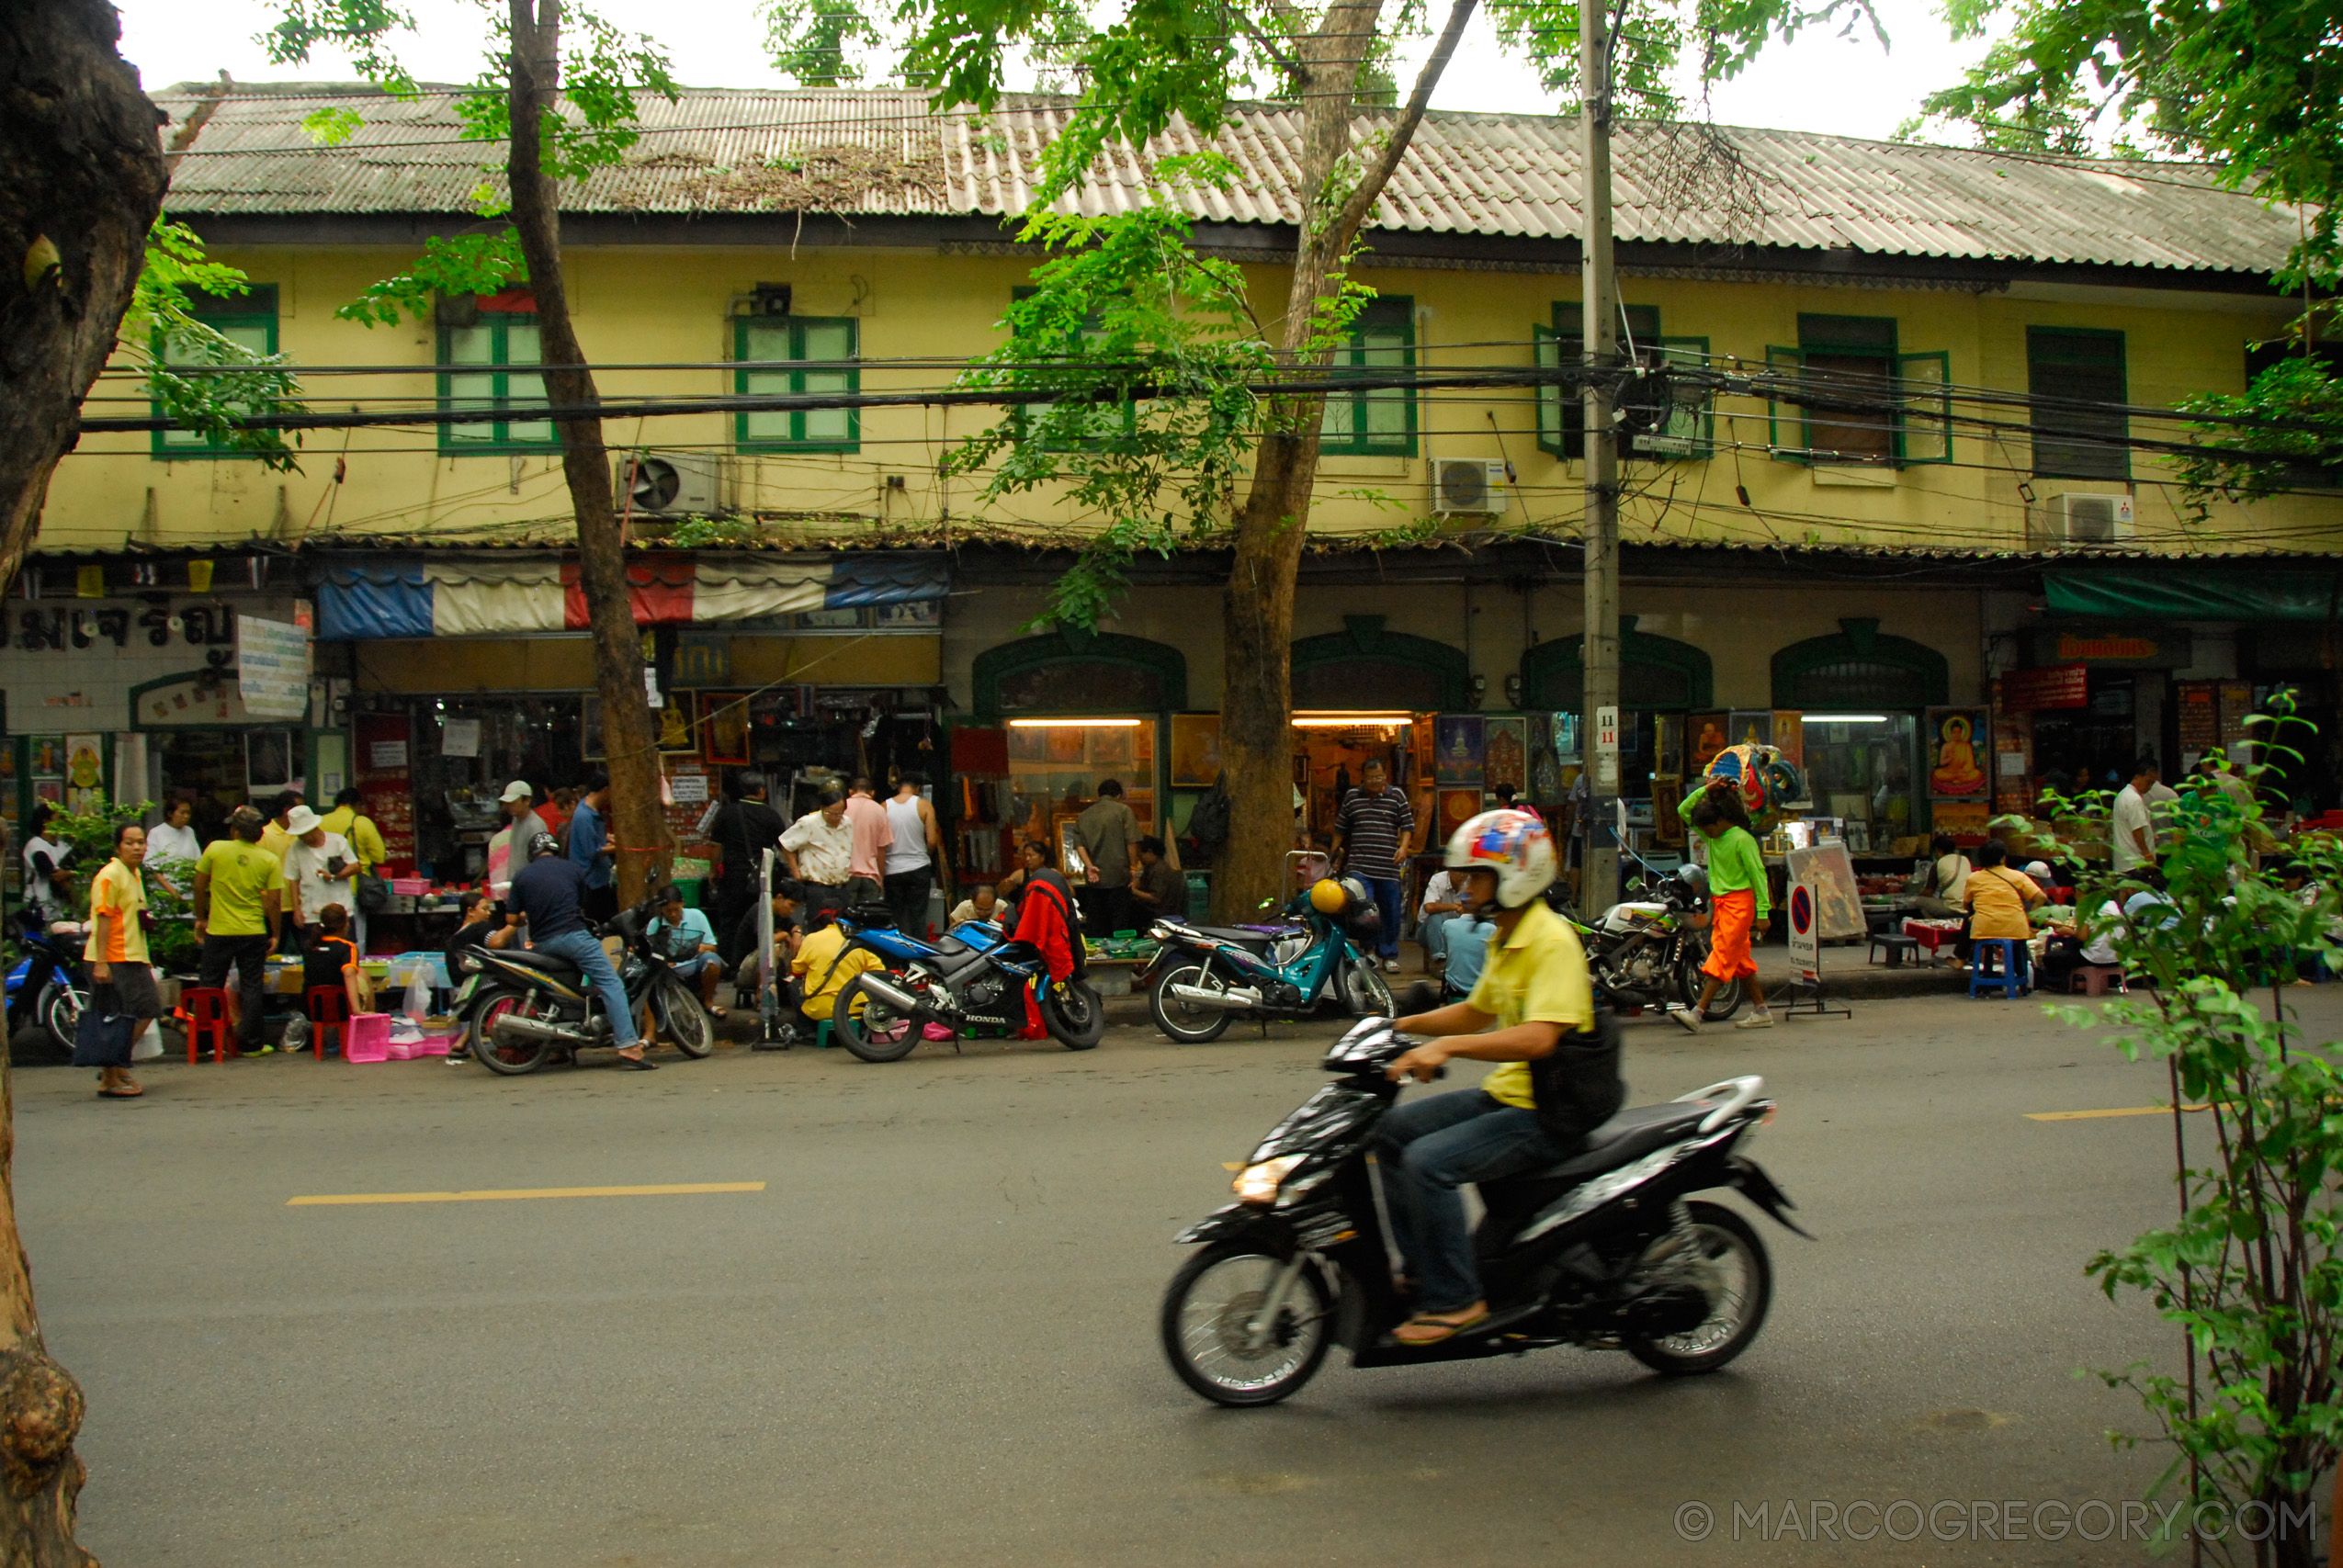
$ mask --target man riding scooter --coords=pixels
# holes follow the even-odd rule
[[[1377,1155],[1394,1235],[1419,1297],[1417,1313],[1392,1336],[1411,1347],[1438,1343],[1488,1318],[1460,1187],[1525,1171],[1566,1158],[1624,1102],[1615,1030],[1599,1028],[1586,958],[1576,934],[1539,897],[1555,879],[1558,862],[1545,823],[1528,813],[1498,809],[1471,818],[1450,839],[1443,861],[1466,908],[1495,922],[1482,974],[1466,1000],[1394,1021],[1397,1032],[1443,1037],[1409,1050],[1387,1068],[1390,1078],[1427,1081],[1452,1057],[1500,1063],[1477,1087],[1402,1105],[1383,1122]]]

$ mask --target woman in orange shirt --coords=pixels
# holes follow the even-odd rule
[[[2028,910],[2047,901],[2045,894],[2031,877],[2010,870],[2007,865],[2007,845],[1999,840],[1987,840],[1979,849],[1962,899],[1972,912],[1966,937],[1969,944],[1980,940],[2006,940],[2025,943],[2032,932]]]
[[[143,1090],[127,1072],[131,1044],[163,1011],[150,965],[144,925],[146,904],[140,869],[146,851],[145,830],[134,821],[117,826],[114,857],[92,881],[90,930],[85,952],[93,988],[89,1007],[100,1019],[131,1020],[127,1033],[119,1027],[106,1032],[88,1052],[77,1039],[74,1065],[99,1066],[99,1095],[108,1098],[137,1098]]]

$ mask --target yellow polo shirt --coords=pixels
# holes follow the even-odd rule
[[[1592,987],[1583,949],[1574,931],[1540,900],[1531,905],[1509,937],[1491,942],[1486,965],[1467,1001],[1472,1008],[1495,1017],[1497,1029],[1510,1028],[1529,1021],[1553,1022],[1573,1032],[1590,1027],[1593,1021]],[[1479,1087],[1505,1105],[1534,1109],[1529,1062],[1498,1064]]]

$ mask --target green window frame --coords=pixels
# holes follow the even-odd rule
[[[1949,351],[1905,351],[1899,346],[1896,319],[1800,313],[1798,346],[1769,345],[1765,351],[1769,371],[1822,389],[1861,392],[1874,387],[1889,407],[1881,441],[1869,439],[1878,425],[1868,413],[1838,413],[1771,398],[1768,404],[1768,446],[1774,459],[1809,464],[1879,465],[1897,468],[1952,462]],[[1825,446],[1821,443],[1851,434],[1861,444]]]
[[[2127,372],[2124,333],[2113,330],[2031,326],[2026,330],[2030,398],[2079,400],[2115,403],[2128,402]],[[2053,434],[2038,434],[2032,438],[2032,471],[2037,477],[2129,480],[2130,449],[2120,444],[2129,437],[2128,417],[2121,412],[2035,405],[2031,422],[2084,438],[2065,441]]]
[[[1706,396],[1676,400],[1658,428],[1638,434],[1629,442],[1628,454],[1664,461],[1705,459],[1714,454],[1714,399]],[[1706,336],[1669,336],[1662,333],[1660,312],[1655,306],[1625,305],[1625,324],[1638,356],[1647,364],[1679,364],[1693,368],[1705,368],[1710,344]],[[1583,402],[1557,385],[1537,388],[1537,445],[1541,450],[1568,460],[1584,458]],[[1542,368],[1559,368],[1578,362],[1581,355],[1580,308],[1576,302],[1556,302],[1552,305],[1554,325],[1532,324],[1534,362]]]
[[[438,335],[439,363],[438,394],[442,410],[489,408],[517,412],[547,405],[543,376],[528,368],[542,364],[538,322],[534,313],[481,310],[471,325],[440,325]],[[499,419],[492,423],[439,425],[439,448],[443,455],[559,450],[559,441],[549,419]]]
[[[1325,455],[1414,457],[1418,453],[1419,412],[1415,394],[1404,387],[1332,393],[1325,400],[1319,449]],[[1382,296],[1369,302],[1352,321],[1347,341],[1333,351],[1330,367],[1333,378],[1415,367],[1414,300],[1409,296]]]
[[[1136,434],[1138,404],[1127,401],[1116,409],[1106,404],[1094,405],[1083,418],[1082,423],[1096,434],[1045,445],[1045,450],[1070,451],[1103,451],[1118,436]],[[1055,405],[1044,403],[1020,404],[1013,412],[1020,440],[1033,423],[1044,420]],[[1094,313],[1082,329],[1068,336],[1066,352],[1072,353],[1104,336],[1104,329]],[[1022,300],[1038,292],[1035,286],[1018,286],[1013,289],[1013,300]]]
[[[733,356],[744,366],[734,373],[734,392],[742,395],[798,395],[859,392],[859,323],[855,319],[785,316],[743,316],[735,318]],[[850,408],[827,410],[739,411],[735,418],[735,444],[743,452],[856,453],[859,449],[859,410]],[[786,369],[775,362],[791,362]]]
[[[218,295],[200,290],[187,290],[189,310],[199,321],[252,352],[271,355],[278,352],[278,285],[255,283],[243,295]],[[151,433],[151,453],[156,459],[170,460],[249,457],[255,455],[214,439],[209,433],[181,430],[157,430]],[[165,333],[155,333],[154,353],[166,364],[199,362],[175,344]],[[152,416],[162,419],[168,412],[157,400],[152,404]]]

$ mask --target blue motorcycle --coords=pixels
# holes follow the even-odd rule
[[[1158,921],[1149,934],[1161,945],[1138,982],[1148,987],[1150,1016],[1160,1031],[1177,1043],[1204,1044],[1219,1037],[1239,1013],[1258,1020],[1310,1017],[1325,1000],[1338,1001],[1353,1017],[1393,1016],[1394,998],[1371,957],[1380,915],[1363,884],[1345,882],[1347,900],[1338,915],[1321,913],[1306,893],[1293,900],[1286,923],[1273,927],[1196,926],[1170,917]]]
[[[1089,1050],[1099,1044],[1104,1027],[1104,1003],[1079,974],[1062,984],[1050,978],[1039,951],[1029,943],[1007,940],[996,924],[965,921],[932,943],[894,929],[893,916],[884,906],[863,905],[840,912],[836,919],[848,938],[846,951],[858,947],[877,955],[888,969],[857,974],[839,993],[832,1018],[834,1036],[861,1060],[877,1063],[899,1060],[922,1043],[931,1023],[947,1030],[956,1051],[964,1032],[1013,1033],[1025,1026],[1023,998],[1032,989],[1045,1027],[1067,1050]]]
[[[79,1018],[88,996],[79,962],[84,942],[82,935],[51,933],[48,910],[31,904],[18,910],[20,960],[8,970],[5,982],[5,1017],[11,1040],[29,1023],[42,1027],[53,1045],[69,1055],[73,1049]]]

